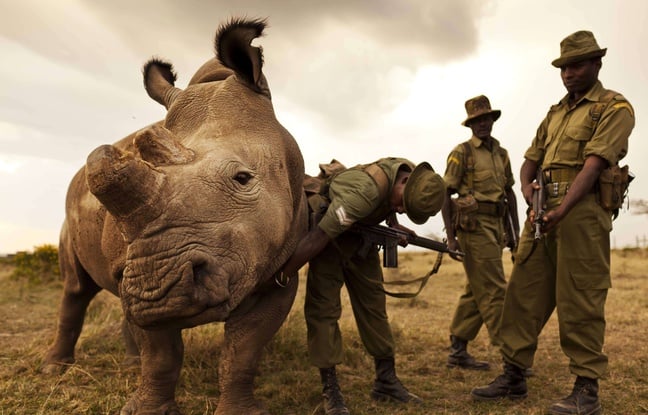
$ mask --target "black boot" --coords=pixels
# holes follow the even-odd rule
[[[321,380],[323,385],[323,391],[322,395],[323,397],[324,413],[327,415],[350,415],[349,411],[346,407],[337,380],[335,367],[320,369]]]
[[[447,367],[452,368],[458,367],[461,368],[475,370],[490,370],[490,366],[488,362],[482,361],[478,361],[467,352],[467,341],[452,335],[450,337],[451,343],[450,352],[447,363]]]
[[[598,380],[584,377],[578,376],[576,380],[571,394],[565,398],[554,403],[549,409],[549,414],[562,415],[596,415],[601,413],[601,405],[598,399]]]
[[[486,386],[475,388],[471,391],[471,395],[474,400],[483,401],[487,401],[507,397],[511,399],[522,399],[527,397],[527,388],[523,369],[508,363],[504,363],[504,373],[496,378],[493,382]]]
[[[395,368],[395,362],[392,356],[387,358],[375,359],[375,363],[376,377],[371,395],[374,400],[385,401],[389,400],[404,403],[421,403],[422,401],[419,397],[414,394],[409,392],[403,385],[396,375]]]

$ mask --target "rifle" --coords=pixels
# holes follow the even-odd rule
[[[350,231],[362,235],[366,243],[366,249],[368,249],[373,245],[377,245],[383,247],[383,267],[389,267],[394,268],[398,266],[398,260],[397,249],[399,241],[404,238],[410,244],[443,253],[451,253],[459,256],[463,256],[464,252],[458,251],[450,250],[445,243],[418,236],[414,236],[406,232],[401,230],[380,225],[368,225],[356,223],[350,227]]]
[[[536,175],[536,181],[539,186],[539,189],[533,191],[533,210],[535,213],[535,215],[533,223],[535,228],[535,232],[534,239],[537,240],[541,239],[542,235],[543,217],[546,213],[544,207],[546,199],[545,190],[544,175],[542,169],[539,168]]]
[[[505,231],[507,239],[507,246],[511,249],[512,253],[517,248],[519,241],[519,236],[515,229],[511,212],[510,206],[506,197],[504,200],[506,208],[505,223]]]

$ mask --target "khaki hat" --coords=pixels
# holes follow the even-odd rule
[[[416,166],[410,175],[405,185],[403,197],[403,201],[406,213],[410,220],[416,224],[422,224],[426,222],[430,216],[433,216],[440,211],[444,202],[446,193],[446,186],[444,181],[441,176],[434,172],[433,168],[426,161]]]
[[[559,68],[565,65],[578,62],[592,58],[605,56],[607,48],[601,49],[597,43],[592,32],[588,31],[578,31],[563,39],[560,44],[561,56],[553,61],[552,60],[552,65]]]
[[[462,122],[462,125],[467,126],[467,123],[471,120],[486,114],[492,114],[494,122],[499,118],[501,114],[501,110],[492,110],[489,100],[486,96],[482,95],[470,99],[465,102],[465,106],[468,118]]]

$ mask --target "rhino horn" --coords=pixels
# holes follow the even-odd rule
[[[142,159],[156,166],[184,164],[193,160],[195,156],[194,152],[180,144],[169,130],[160,125],[156,124],[139,131],[134,138],[134,146],[138,149]]]
[[[232,19],[226,24],[220,27],[217,32],[215,41],[216,49],[216,56],[223,65],[235,71],[239,77],[249,85],[255,91],[270,97],[270,92],[265,77],[262,72],[263,62],[263,57],[262,48],[251,46],[251,42],[256,38],[261,36],[266,26],[266,21],[262,19],[254,20]]]
[[[165,106],[168,110],[182,90],[174,86],[177,76],[171,64],[156,58],[153,58],[146,63],[143,68],[144,84],[146,90],[149,96],[159,103]]]
[[[106,208],[110,214],[114,216],[125,239],[129,242],[133,240],[150,221],[160,215],[162,208],[158,202],[165,179],[165,175],[154,169],[148,162],[135,158],[132,153],[123,151],[111,145],[102,145],[96,149],[88,156],[86,164],[86,180],[90,191]]]

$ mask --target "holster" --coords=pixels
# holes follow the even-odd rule
[[[628,166],[619,167],[618,165],[614,165],[603,170],[600,175],[598,180],[599,200],[600,205],[605,209],[611,211],[615,211],[622,207],[625,196],[631,179]]]

